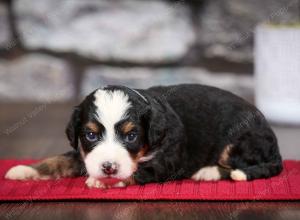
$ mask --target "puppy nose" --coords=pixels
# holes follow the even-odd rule
[[[105,174],[109,175],[114,174],[116,174],[118,170],[118,165],[116,163],[112,163],[108,161],[107,161],[103,163],[102,166],[102,170]]]

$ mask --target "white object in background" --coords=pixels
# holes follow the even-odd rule
[[[300,124],[300,25],[290,26],[280,26],[263,24],[265,25],[260,25],[256,28],[255,39],[255,91],[257,107],[264,113],[267,119],[274,122],[294,124]]]

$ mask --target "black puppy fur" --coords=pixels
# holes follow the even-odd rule
[[[242,99],[228,92],[212,87],[196,85],[180,85],[182,86],[159,87],[150,88],[145,94],[149,94],[149,99],[163,96],[161,99],[161,106],[171,106],[166,115],[174,115],[173,119],[166,119],[165,124],[161,124],[159,117],[155,119],[161,134],[171,128],[171,132],[165,132],[164,142],[160,148],[169,153],[167,164],[163,167],[173,167],[176,169],[168,169],[167,174],[155,175],[155,180],[163,181],[170,176],[170,172],[174,174],[174,170],[182,170],[178,178],[188,178],[201,167],[213,165],[216,165],[225,146],[233,145],[227,164],[231,169],[242,169],[246,174],[248,180],[258,178],[269,177],[278,174],[282,169],[282,162],[278,147],[277,140],[273,132],[263,116],[255,107]],[[143,172],[137,172],[138,179],[143,182]],[[163,162],[158,162],[156,166],[160,166]],[[160,117],[166,117],[165,114],[160,114]],[[149,163],[156,164],[155,160]],[[164,159],[164,153],[160,156]],[[176,147],[172,147],[175,143]],[[148,178],[149,174],[145,174]]]
[[[129,118],[137,124],[143,132],[135,146],[125,146],[128,151],[135,156],[147,145],[146,155],[154,154],[154,159],[138,163],[137,169],[133,174],[134,182],[140,184],[152,182],[163,182],[176,179],[190,178],[201,168],[209,166],[218,166],[222,178],[228,178],[232,170],[238,169],[244,172],[248,180],[271,177],[280,173],[283,168],[276,137],[261,112],[255,107],[244,100],[229,92],[216,88],[202,85],[190,84],[153,87],[146,90],[133,90],[123,86],[108,86],[104,90],[121,90],[128,95],[133,107],[129,109]],[[74,168],[84,170],[84,164],[78,155],[80,154],[78,145],[80,139],[84,153],[88,153],[90,148],[81,136],[82,128],[85,123],[92,120],[95,110],[93,92],[76,108],[67,127],[66,132],[71,144],[76,151],[63,156],[77,158],[72,160],[66,159],[74,164]],[[40,175],[53,175],[39,170],[37,165],[31,166],[37,169]]]

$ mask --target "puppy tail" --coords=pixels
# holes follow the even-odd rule
[[[278,174],[282,171],[283,167],[281,156],[279,150],[277,139],[273,131],[270,128],[266,127],[246,132],[238,136],[232,144],[227,146],[224,151],[221,155],[221,159],[219,161],[219,165],[230,169],[229,178],[233,180],[240,181],[250,180],[255,179],[262,178],[266,178],[274,176]],[[226,160],[222,159],[222,155]]]
[[[231,179],[235,181],[244,181],[256,179],[261,178],[266,178],[277,175],[281,172],[283,168],[282,162],[283,161],[279,160],[278,161],[266,163],[262,163],[257,165],[251,166],[245,168],[237,169],[230,169],[222,167],[219,166],[218,169],[222,179]]]
[[[245,168],[232,170],[230,173],[230,178],[233,180],[238,181],[242,181],[255,179],[260,178],[266,178],[277,175],[282,171],[283,167],[281,159],[280,160],[272,162],[257,164],[259,165],[250,166]]]

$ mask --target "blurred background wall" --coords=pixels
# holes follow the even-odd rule
[[[49,136],[59,140],[63,138],[63,128],[71,111],[71,106],[92,90],[108,84],[122,84],[142,89],[154,85],[163,85],[181,83],[200,83],[217,86],[231,91],[253,102],[253,39],[255,25],[264,22],[275,22],[281,24],[300,22],[300,12],[299,0],[155,0],[6,0],[0,2],[0,118],[2,134],[2,145],[9,146],[11,153],[22,146],[43,145],[48,141],[48,146],[65,143],[61,141],[49,140]],[[39,140],[35,135],[37,131],[45,138],[33,144],[32,137]]]
[[[224,0],[175,0],[171,1],[161,0],[89,0],[85,1],[73,0],[4,0],[0,5],[0,100],[14,100],[63,101],[73,99],[85,94],[100,86],[108,84],[124,84],[136,87],[146,87],[156,84],[171,84],[183,82],[197,82],[215,85],[232,91],[243,96],[251,96],[253,88],[251,73],[253,73],[253,34],[256,24],[263,22],[269,22],[286,23],[299,21],[299,0]]]

